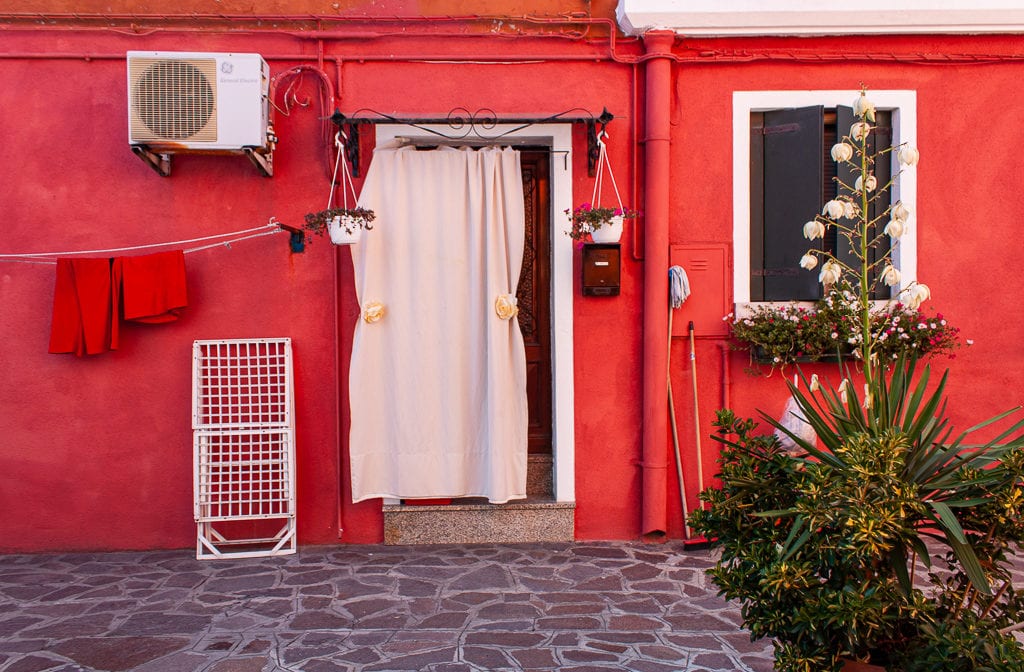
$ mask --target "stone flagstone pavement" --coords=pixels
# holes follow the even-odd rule
[[[0,672],[89,672],[93,670],[156,672],[353,672],[423,670],[434,672],[529,670],[572,672],[627,669],[643,672],[710,671],[768,672],[772,668],[770,644],[752,643],[741,627],[737,607],[725,604],[703,572],[714,562],[707,550],[686,550],[682,544],[648,545],[637,543],[546,543],[514,545],[421,546],[342,546],[303,548],[295,555],[270,558],[197,561],[192,551],[0,556]]]

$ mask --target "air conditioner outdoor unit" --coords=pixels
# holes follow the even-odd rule
[[[127,55],[129,142],[135,152],[143,157],[141,149],[158,156],[182,152],[208,151],[218,153],[270,154],[274,140],[268,117],[269,66],[259,54],[128,51]]]

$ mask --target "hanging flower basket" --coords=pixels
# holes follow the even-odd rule
[[[363,208],[330,208],[319,212],[307,214],[305,218],[305,229],[310,232],[321,236],[326,232],[334,244],[354,244],[360,240],[363,229],[370,230],[376,214],[371,210]]]
[[[594,243],[618,243],[622,235],[624,220],[636,217],[638,213],[623,207],[612,170],[608,160],[604,140],[606,134],[602,132],[598,140],[599,152],[594,189],[591,201],[565,212],[571,223],[571,228],[567,233],[573,240],[584,241],[589,236]],[[612,185],[617,206],[603,207],[599,205],[605,171]]]
[[[325,210],[305,215],[305,230],[320,236],[327,232],[333,244],[340,245],[351,245],[360,241],[363,229],[370,230],[376,215],[372,210],[358,206],[354,185],[348,166],[342,159],[345,148],[342,140],[343,134],[339,132],[335,136],[335,143],[337,150],[336,159],[327,206]],[[338,179],[339,168],[341,168],[342,207],[332,208],[334,192]],[[352,206],[348,206],[350,194]]]

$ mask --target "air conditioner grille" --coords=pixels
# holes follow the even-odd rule
[[[131,131],[133,139],[143,139],[181,141],[217,141],[216,112],[216,59],[133,59],[131,63],[132,77],[132,105],[134,112]]]

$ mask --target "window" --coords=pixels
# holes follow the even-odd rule
[[[802,224],[821,211],[823,203],[836,195],[836,165],[829,156],[831,146],[847,132],[854,119],[850,106],[860,92],[852,91],[738,92],[734,93],[734,293],[737,304],[764,301],[816,300],[822,295],[816,272],[799,268],[799,259],[812,244],[802,236]],[[911,91],[868,91],[879,112],[872,141],[880,148],[904,142],[914,143],[916,95]],[[893,250],[893,258],[908,283],[916,276],[916,240],[912,221],[909,232]],[[889,193],[892,201],[901,200],[912,207],[917,188],[913,171],[904,172]],[[844,238],[833,235],[818,243],[841,259],[849,255]],[[890,164],[876,166],[879,184],[885,184],[892,173]],[[877,204],[879,215],[886,204]]]

